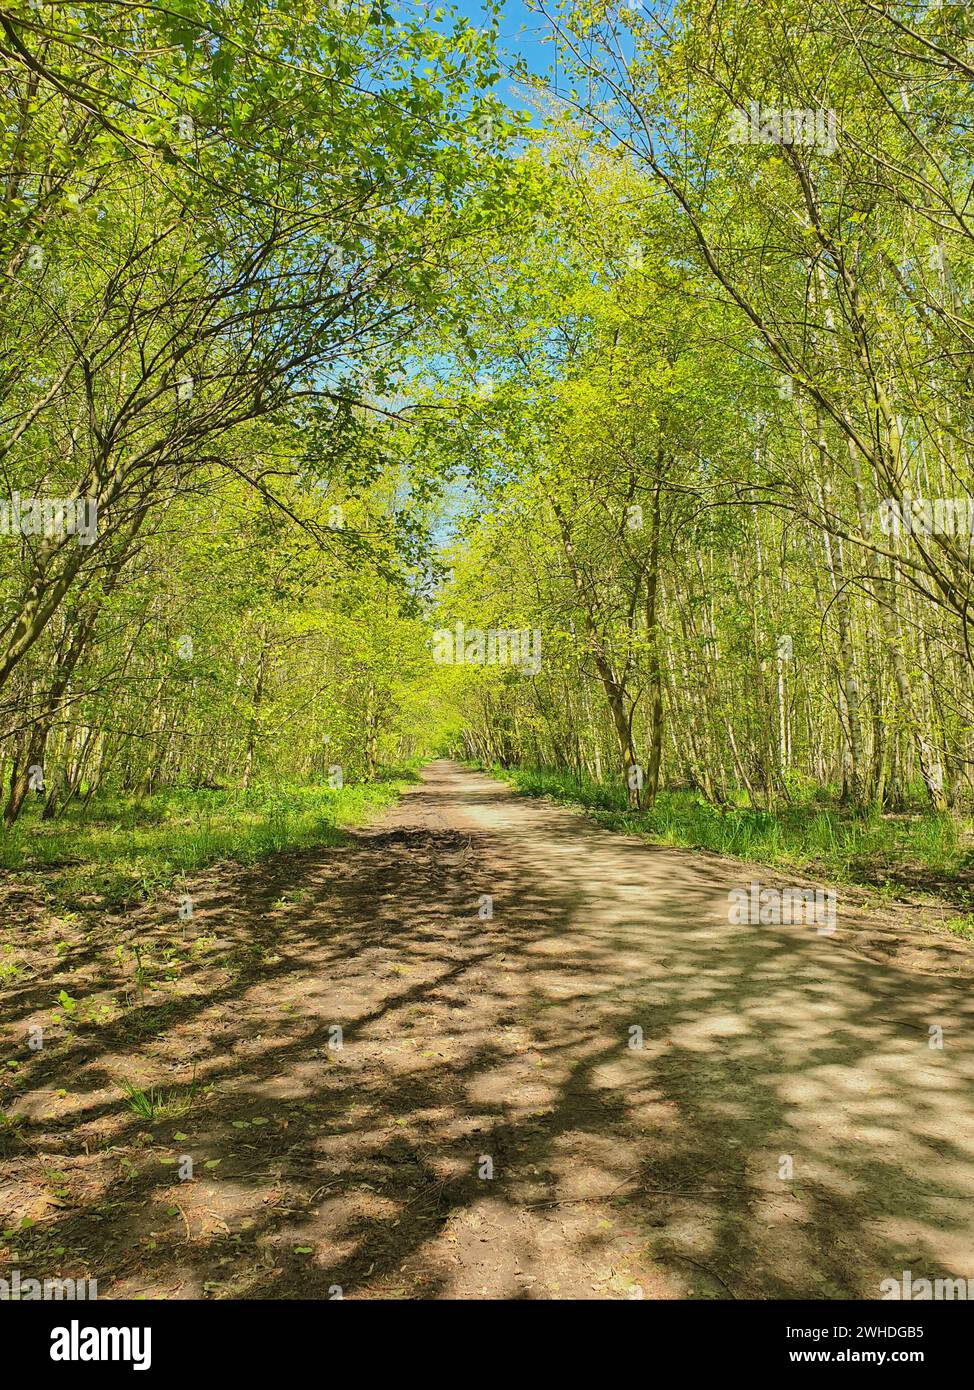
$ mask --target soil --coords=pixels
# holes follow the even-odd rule
[[[430,1298],[877,1298],[884,1278],[974,1277],[974,945],[924,922],[910,905],[871,907],[863,894],[839,894],[837,930],[729,924],[728,889],[784,881],[768,870],[711,855],[653,847],[447,762],[435,762],[391,812],[341,845],[279,855],[256,866],[218,865],[191,883],[192,917],[182,920],[177,896],[120,915],[54,920],[21,885],[7,881],[3,907],[28,968],[3,984],[0,1061],[7,1062],[0,1149],[0,1261],[26,1278],[97,1277],[99,1297]],[[136,1114],[140,1093],[151,1093],[154,1114]]]

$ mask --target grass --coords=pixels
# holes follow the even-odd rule
[[[172,1088],[168,1092],[154,1086],[144,1089],[130,1083],[124,1086],[125,1105],[138,1117],[152,1121],[165,1118],[178,1118],[188,1113],[197,1098],[198,1086],[194,1067],[193,1078],[188,1089],[181,1091]]]
[[[62,909],[78,905],[121,905],[148,898],[174,885],[187,874],[220,860],[254,861],[281,850],[341,842],[343,829],[361,823],[394,802],[415,771],[405,768],[388,771],[373,782],[335,789],[325,786],[256,787],[248,790],[170,790],[139,799],[111,795],[95,800],[86,808],[74,807],[56,821],[42,821],[32,805],[11,829],[0,831],[0,868],[38,877],[50,903]]]
[[[954,934],[966,940],[974,941],[974,914],[967,914],[944,920],[944,926]]]
[[[510,782],[520,792],[582,807],[603,827],[640,835],[659,844],[704,849],[736,858],[819,873],[837,881],[876,887],[935,886],[938,892],[951,880],[952,897],[967,901],[967,890],[955,880],[973,864],[970,822],[930,813],[857,816],[837,806],[825,806],[818,796],[769,812],[748,807],[717,808],[688,791],[663,791],[651,808],[639,813],[628,807],[625,789],[549,769],[494,769],[490,772]],[[967,937],[971,930],[969,920],[958,918],[951,929]]]

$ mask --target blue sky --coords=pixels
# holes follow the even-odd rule
[[[554,57],[554,44],[542,40],[551,30],[544,17],[531,10],[524,0],[504,0],[499,31],[499,48],[501,57],[505,64],[512,64],[519,58],[525,61],[530,71],[540,75],[550,70]],[[456,10],[477,26],[485,21],[485,10],[480,0],[452,0]],[[511,83],[502,79],[496,90],[514,109],[534,109],[528,106]],[[425,0],[406,0],[406,3],[423,4]]]
[[[511,64],[522,58],[530,72],[551,78],[556,56],[556,46],[552,39],[552,28],[550,22],[523,0],[503,0],[498,45],[502,61]],[[607,10],[606,17],[616,29],[616,41],[625,51],[631,48],[631,36],[626,37],[627,11],[650,13],[649,0],[616,0],[616,5]],[[515,109],[528,110],[533,116],[537,108],[525,102],[514,84],[502,79],[495,91]],[[458,12],[476,24],[483,22],[484,10],[480,0],[451,0]],[[551,89],[556,93],[566,85],[558,81],[559,74],[555,71]],[[652,6],[652,11],[665,13],[669,7],[666,0]],[[572,87],[576,79],[572,77],[567,85]],[[556,9],[553,0],[550,9]],[[425,0],[412,0],[419,4]]]
[[[551,31],[544,17],[531,11],[522,0],[505,0],[500,31],[500,46],[503,55],[510,55],[510,61],[523,57],[531,70],[538,73],[545,72],[551,65],[554,55],[553,43],[543,43],[543,36]],[[458,10],[473,20],[478,18],[484,13],[478,0],[458,0]]]

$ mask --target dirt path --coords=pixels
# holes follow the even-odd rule
[[[17,1034],[31,1083],[11,1108],[25,1118],[2,1152],[0,1222],[33,1221],[6,1242],[7,1259],[25,1274],[94,1273],[102,1296],[414,1297],[876,1297],[884,1277],[974,1276],[974,1039],[970,947],[877,918],[842,916],[834,937],[807,927],[728,926],[727,890],[752,876],[730,860],[650,847],[442,762],[389,815],[345,846],[280,857],[258,868],[221,868],[201,877],[168,981],[159,977],[143,1008],[27,1055],[24,1031],[48,1006],[56,975],[17,994],[4,1032]],[[167,1105],[153,1121],[138,1118],[119,1098],[123,1080],[162,1087]],[[174,910],[144,909],[137,925],[148,955],[173,934]],[[97,940],[83,963],[93,990],[117,988]],[[181,1157],[193,1158],[193,1181],[177,1180]],[[943,1049],[930,1047],[930,1027],[943,1028]]]

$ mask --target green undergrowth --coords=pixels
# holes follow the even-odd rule
[[[353,784],[337,789],[319,785],[216,790],[174,789],[139,798],[110,794],[69,810],[57,820],[43,821],[31,805],[12,828],[0,832],[0,868],[37,880],[49,902],[62,907],[90,903],[121,904],[151,897],[189,873],[221,860],[251,862],[284,850],[341,843],[343,830],[363,823],[393,803],[416,774],[412,766],[385,771],[372,782]]]

